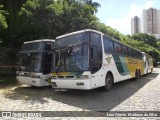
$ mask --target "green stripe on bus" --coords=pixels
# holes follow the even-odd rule
[[[113,55],[113,58],[116,64],[116,68],[117,67],[119,73],[124,76],[124,75],[128,75],[129,73],[128,67],[126,63],[125,57],[121,57],[118,55]]]

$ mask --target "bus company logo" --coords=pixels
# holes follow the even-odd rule
[[[132,59],[128,59],[128,63],[131,64],[137,64],[137,60]]]
[[[106,59],[106,60],[108,63],[109,65],[111,62],[111,58],[113,58],[108,56]]]
[[[2,118],[10,118],[11,116],[11,112],[2,112]]]

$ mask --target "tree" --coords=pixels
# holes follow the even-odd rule
[[[83,29],[90,28],[95,28],[96,24],[98,20],[96,16],[93,14],[94,8],[91,6],[87,4],[83,4],[80,2],[76,0],[48,0],[50,1],[42,0],[28,0],[22,7],[20,12],[19,14],[22,22],[21,23],[21,27],[23,28],[20,33],[18,38],[17,39],[18,43],[22,44],[24,41],[29,40],[45,38],[51,38],[53,39],[58,36],[67,33]]]
[[[21,18],[21,27],[23,28],[20,33],[19,36],[20,39],[17,39],[21,45],[24,41],[26,41],[38,39],[49,38],[53,38],[55,37],[54,34],[56,28],[54,28],[55,23],[56,25],[55,18],[55,12],[51,7],[52,4],[55,4],[55,1],[53,0],[28,0],[21,8],[21,9],[19,13],[19,17]]]
[[[4,8],[9,14],[6,15],[6,20],[8,24],[8,28],[7,29],[0,32],[0,36],[2,37],[3,41],[3,46],[18,46],[20,47],[24,41],[27,41],[36,39],[47,38],[51,38],[53,39],[58,36],[66,33],[75,31],[88,28],[96,29],[97,24],[98,22],[98,18],[94,15],[94,11],[100,6],[97,2],[87,1],[85,5],[83,0],[30,0],[0,0],[0,4],[4,5]]]
[[[138,33],[140,34],[135,34],[130,37],[135,40],[142,41],[145,43],[154,47],[157,47],[157,41],[155,37],[155,36],[144,33]]]
[[[98,30],[111,37],[121,41],[122,42],[135,48],[147,53],[148,54],[152,56],[154,60],[154,64],[155,64],[159,61],[160,57],[160,51],[154,47],[160,45],[159,43],[156,44],[157,41],[156,40],[154,36],[146,34],[140,33],[142,34],[137,34],[133,36],[127,35],[127,36],[120,33],[114,29],[110,27],[105,25],[105,24],[98,22],[96,28]]]
[[[8,14],[2,9],[3,7],[3,5],[0,5],[0,31],[2,29],[6,29],[8,26],[6,20],[6,16],[4,15]]]
[[[160,50],[160,41],[158,41],[157,44],[157,49]]]
[[[3,7],[3,5],[0,5],[0,31],[4,31],[3,30],[8,28],[8,25],[6,20],[6,16],[4,15],[8,14],[2,9]],[[2,40],[2,35],[0,33],[0,45],[2,44],[3,38]]]
[[[93,7],[94,8],[94,12],[92,13],[97,13],[98,12],[98,8],[102,6],[98,3],[97,2],[93,2],[92,0],[84,0],[84,3],[89,5]]]
[[[10,46],[10,47],[14,44],[12,43],[16,43],[17,37],[18,37],[21,30],[20,21],[21,23],[20,19],[22,18],[19,18],[18,14],[20,10],[22,5],[26,0],[0,0],[0,4],[3,5],[3,9],[8,13],[4,16],[6,16],[6,21],[8,26],[7,29],[4,29],[0,31],[0,35],[2,39],[3,42],[2,43],[3,46]]]
[[[99,31],[100,31],[105,34],[118,40],[121,40],[120,36],[123,34],[118,33],[120,32],[114,29],[109,26],[107,26],[103,23],[98,22],[97,25],[96,29]]]

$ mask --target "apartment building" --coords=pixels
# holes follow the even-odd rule
[[[135,17],[131,19],[131,35],[136,34],[141,32],[141,31],[140,27],[141,29],[140,18],[137,16],[135,16]]]
[[[160,10],[154,9],[155,8],[151,8],[147,10],[143,10],[143,17],[142,15],[143,23],[143,31],[144,33],[153,34],[160,34]]]

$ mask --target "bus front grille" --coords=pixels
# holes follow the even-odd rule
[[[64,76],[57,76],[58,79],[64,79]]]
[[[66,78],[74,78],[74,76],[66,76]]]

